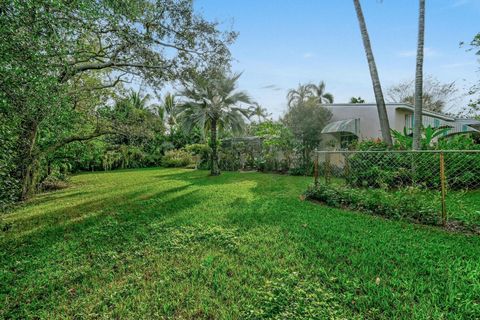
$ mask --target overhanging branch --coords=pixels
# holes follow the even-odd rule
[[[111,130],[98,130],[90,134],[84,135],[75,135],[61,140],[53,144],[48,146],[41,151],[42,154],[47,154],[53,152],[58,149],[70,143],[80,141],[87,141],[104,135],[111,134],[119,134],[118,132]]]

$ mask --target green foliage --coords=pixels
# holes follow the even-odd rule
[[[295,153],[296,143],[292,131],[282,123],[269,120],[259,124],[254,124],[250,129],[252,134],[260,138],[262,142],[262,148],[261,155],[256,158],[256,166],[259,171],[263,171],[270,172],[274,171],[281,172],[286,172],[290,169]]]
[[[122,89],[121,84],[136,77],[150,88],[160,89],[167,81],[187,81],[194,74],[205,74],[214,66],[228,66],[231,57],[228,48],[236,37],[236,33],[219,31],[217,23],[210,22],[195,13],[190,1],[163,0],[155,1],[142,0],[117,2],[113,1],[7,1],[0,3],[0,75],[0,112],[6,116],[6,123],[15,127],[14,140],[16,153],[8,165],[13,164],[14,168],[8,169],[16,199],[26,199],[32,195],[46,176],[47,166],[59,164],[62,152],[67,153],[72,151],[59,150],[74,142],[91,140],[107,134],[123,136],[108,141],[109,147],[103,154],[107,159],[104,167],[114,167],[112,159],[120,161],[120,167],[131,166],[134,157],[134,166],[139,166],[140,153],[146,152],[141,165],[151,165],[158,161],[163,152],[158,139],[158,130],[148,138],[155,141],[154,146],[131,136],[152,132],[152,126],[163,127],[164,109],[144,110],[146,97],[137,93],[119,102],[116,96]],[[69,165],[73,168],[98,167],[101,157],[84,154],[79,157],[89,163],[80,163],[70,158]],[[105,110],[115,99],[118,104],[113,117]],[[0,202],[11,196],[2,194]]]
[[[419,154],[388,152],[384,153],[357,153],[348,157],[350,169],[347,179],[347,183],[355,187],[366,187],[390,189],[407,186],[415,185],[438,190],[440,186],[439,167],[439,155],[432,153],[417,153]],[[474,153],[445,153],[445,171],[448,189],[454,190],[469,189],[477,185],[476,180],[480,173],[479,155]],[[430,147],[441,150],[480,150],[480,145],[476,144],[471,137],[459,135],[454,137],[440,140],[437,144]],[[383,151],[388,150],[386,145],[378,141],[364,141],[357,144],[356,149],[363,151]],[[397,141],[396,146],[403,150],[403,145]]]
[[[365,103],[365,100],[360,97],[351,97],[350,102],[350,103],[355,104],[360,104]]]
[[[440,220],[440,197],[439,193],[433,193],[417,188],[411,187],[389,191],[382,189],[361,189],[335,184],[329,184],[319,183],[318,185],[309,187],[305,194],[307,198],[319,201],[333,207],[342,208],[347,208],[396,219],[403,219],[415,221],[427,224],[437,224]]]
[[[16,168],[15,164],[16,152],[16,139],[18,139],[15,128],[12,125],[12,123],[6,123],[5,118],[0,111],[0,213],[7,208],[18,199],[19,185],[18,179],[15,178],[14,173]]]
[[[331,112],[326,109],[321,107],[321,104],[318,99],[312,98],[311,97],[304,101],[300,98],[292,100],[292,102],[282,120],[283,123],[291,130],[299,148],[298,152],[300,153],[303,162],[302,166],[306,168],[310,166],[311,152],[319,145],[322,138],[321,132],[332,116]]]
[[[65,175],[61,174],[53,174],[55,175],[50,175],[45,178],[41,183],[40,186],[40,190],[43,191],[51,191],[60,190],[68,187],[68,183],[67,178]]]
[[[430,126],[422,128],[421,147],[424,150],[433,148],[433,143],[435,138],[439,138],[447,135],[451,128],[434,128]],[[406,127],[404,127],[403,133],[393,129],[391,130],[392,136],[395,140],[395,147],[399,149],[408,150],[412,149],[413,142],[413,138],[407,131]]]
[[[247,93],[242,91],[237,91],[237,82],[241,74],[235,74],[231,75],[222,71],[211,74],[207,77],[203,75],[197,75],[193,81],[185,83],[181,94],[188,100],[178,108],[179,112],[178,117],[184,129],[189,132],[196,128],[210,134],[211,162],[211,175],[220,175],[219,167],[217,147],[218,142],[217,138],[218,132],[229,131],[235,134],[242,133],[245,129],[245,119],[249,117],[251,113],[249,109],[245,108],[242,104],[251,104],[252,102]]]
[[[167,151],[163,157],[161,162],[162,166],[169,167],[186,167],[194,163],[194,159],[190,153],[182,149],[178,149],[174,150],[171,150]]]
[[[196,163],[196,168],[201,169],[209,169],[209,161],[211,153],[211,149],[209,145],[207,144],[201,144],[200,143],[196,144],[186,145],[185,150],[192,154],[194,156]]]

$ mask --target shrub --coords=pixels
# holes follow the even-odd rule
[[[194,164],[194,160],[191,154],[188,152],[182,149],[178,149],[174,150],[171,150],[166,152],[162,159],[162,165],[166,167],[185,167]]]
[[[318,185],[309,187],[305,194],[306,198],[319,201],[333,207],[344,208],[361,211],[390,218],[411,220],[428,224],[435,224],[439,223],[440,203],[439,195],[422,189],[412,187],[404,188],[393,191],[389,191],[382,189],[359,189],[341,185],[319,183]]]
[[[307,176],[305,175],[311,176],[313,173],[313,164],[312,166],[306,167],[305,166],[295,167],[288,170],[288,174],[294,176]]]
[[[346,180],[352,187],[364,187],[394,189],[413,185],[417,185],[432,189],[440,188],[439,167],[439,155],[432,153],[417,153],[419,154],[387,152],[388,153],[357,153],[348,157],[350,170]],[[448,189],[453,190],[468,189],[474,187],[480,175],[480,153],[458,153],[445,153],[445,166]],[[448,140],[442,140],[435,147],[439,150],[479,150],[480,146],[469,137],[463,136],[458,136]],[[360,151],[372,150],[379,151],[388,150],[383,143],[374,141],[367,141],[357,144],[356,149]]]
[[[193,155],[196,164],[190,165],[190,168],[192,165],[195,169],[195,167],[199,169],[209,169],[209,160],[211,152],[211,147],[206,144],[190,144],[192,145],[187,145],[185,148],[189,153]]]
[[[66,175],[62,174],[58,173],[60,174],[55,174],[47,176],[40,184],[39,189],[42,191],[53,191],[63,189],[68,187],[68,179]]]

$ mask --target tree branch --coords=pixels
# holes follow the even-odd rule
[[[65,82],[67,81],[76,74],[90,70],[100,70],[108,68],[125,67],[141,68],[150,69],[162,69],[162,66],[158,66],[139,63],[119,62],[111,61],[100,63],[92,63],[84,64],[75,67],[68,71],[62,73],[59,79],[60,82]]]
[[[42,150],[41,151],[42,154],[47,154],[53,152],[58,149],[70,143],[78,141],[87,141],[104,135],[111,134],[118,134],[118,132],[110,130],[96,130],[96,131],[90,134],[86,135],[75,135],[61,140],[49,146],[48,146]]]

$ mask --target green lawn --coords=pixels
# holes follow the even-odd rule
[[[78,175],[73,177],[71,188],[41,195],[2,218],[0,231],[0,318],[111,318],[246,319],[270,318],[285,319],[365,318],[472,319],[480,317],[480,237],[445,232],[436,228],[410,224],[321,206],[298,199],[312,179],[256,173],[225,173],[219,177],[209,177],[207,172],[176,169],[143,169]]]

